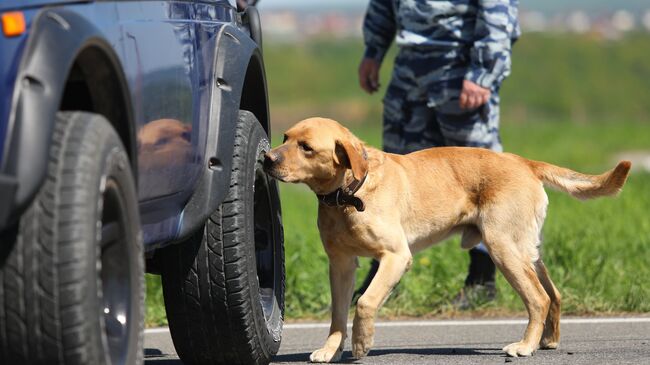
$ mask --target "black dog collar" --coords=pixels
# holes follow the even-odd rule
[[[361,180],[354,179],[350,184],[342,188],[340,188],[328,194],[322,195],[317,195],[320,202],[331,207],[338,207],[350,205],[355,207],[357,211],[361,212],[365,210],[365,203],[359,198],[353,195],[361,188],[367,177],[368,173],[366,173]]]

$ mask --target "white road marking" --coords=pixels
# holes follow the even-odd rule
[[[498,325],[525,325],[528,321],[524,319],[478,320],[469,320],[437,320],[415,321],[399,321],[377,322],[375,327],[429,327],[452,326],[475,326]],[[571,318],[561,319],[560,324],[610,324],[633,323],[650,323],[650,317],[612,317],[608,318]],[[329,328],[330,323],[290,323],[283,326],[284,329],[310,329]],[[170,330],[166,328],[151,328],[145,330],[145,334],[164,333]],[[348,323],[348,328],[353,324]]]

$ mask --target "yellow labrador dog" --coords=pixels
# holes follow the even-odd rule
[[[529,315],[529,321],[522,340],[506,346],[503,350],[510,356],[528,356],[539,348],[556,348],[559,343],[560,294],[549,277],[539,252],[540,236],[548,202],[543,184],[584,199],[617,194],[625,183],[631,164],[627,161],[620,162],[614,169],[601,175],[587,175],[543,162],[528,160],[517,155],[476,148],[446,147],[428,149],[406,155],[389,154],[367,146],[344,127],[330,119],[312,118],[300,122],[286,132],[284,143],[265,155],[265,168],[268,174],[284,182],[306,183],[319,198],[318,225],[323,245],[328,256],[332,299],[332,319],[329,335],[323,347],[310,355],[311,362],[333,362],[339,360],[344,346],[348,310],[353,292],[357,256],[372,257],[380,261],[378,272],[365,293],[358,301],[352,329],[352,355],[357,358],[366,355],[373,344],[375,315],[403,274],[410,268],[413,254],[456,233],[462,234],[461,246],[467,250],[483,240],[494,262],[523,300]]]

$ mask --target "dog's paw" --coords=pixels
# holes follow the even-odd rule
[[[559,343],[558,341],[548,340],[542,339],[540,342],[540,349],[556,349],[559,347]]]
[[[508,345],[503,348],[503,350],[508,356],[515,357],[522,356],[524,357],[531,356],[534,351],[536,350],[535,346],[530,345],[523,342],[517,342]]]
[[[352,344],[352,354],[355,359],[359,359],[367,355],[373,345],[373,341],[372,337],[368,338],[362,338],[356,339],[358,340],[353,339]]]
[[[373,344],[374,336],[374,328],[372,322],[368,323],[359,323],[358,321],[357,326],[353,326],[352,347],[352,351],[353,357],[358,359],[363,357],[367,355],[371,348]]]
[[[325,363],[336,362],[340,360],[342,353],[342,348],[332,349],[325,347],[313,352],[310,356],[310,361],[313,363]]]

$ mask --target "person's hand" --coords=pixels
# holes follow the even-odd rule
[[[459,106],[463,109],[474,109],[488,102],[491,94],[490,90],[482,87],[469,80],[464,80],[462,89],[459,100]]]
[[[379,75],[380,63],[374,59],[364,57],[361,62],[359,69],[359,82],[362,89],[368,93],[371,94],[377,91],[380,87],[379,82]]]

